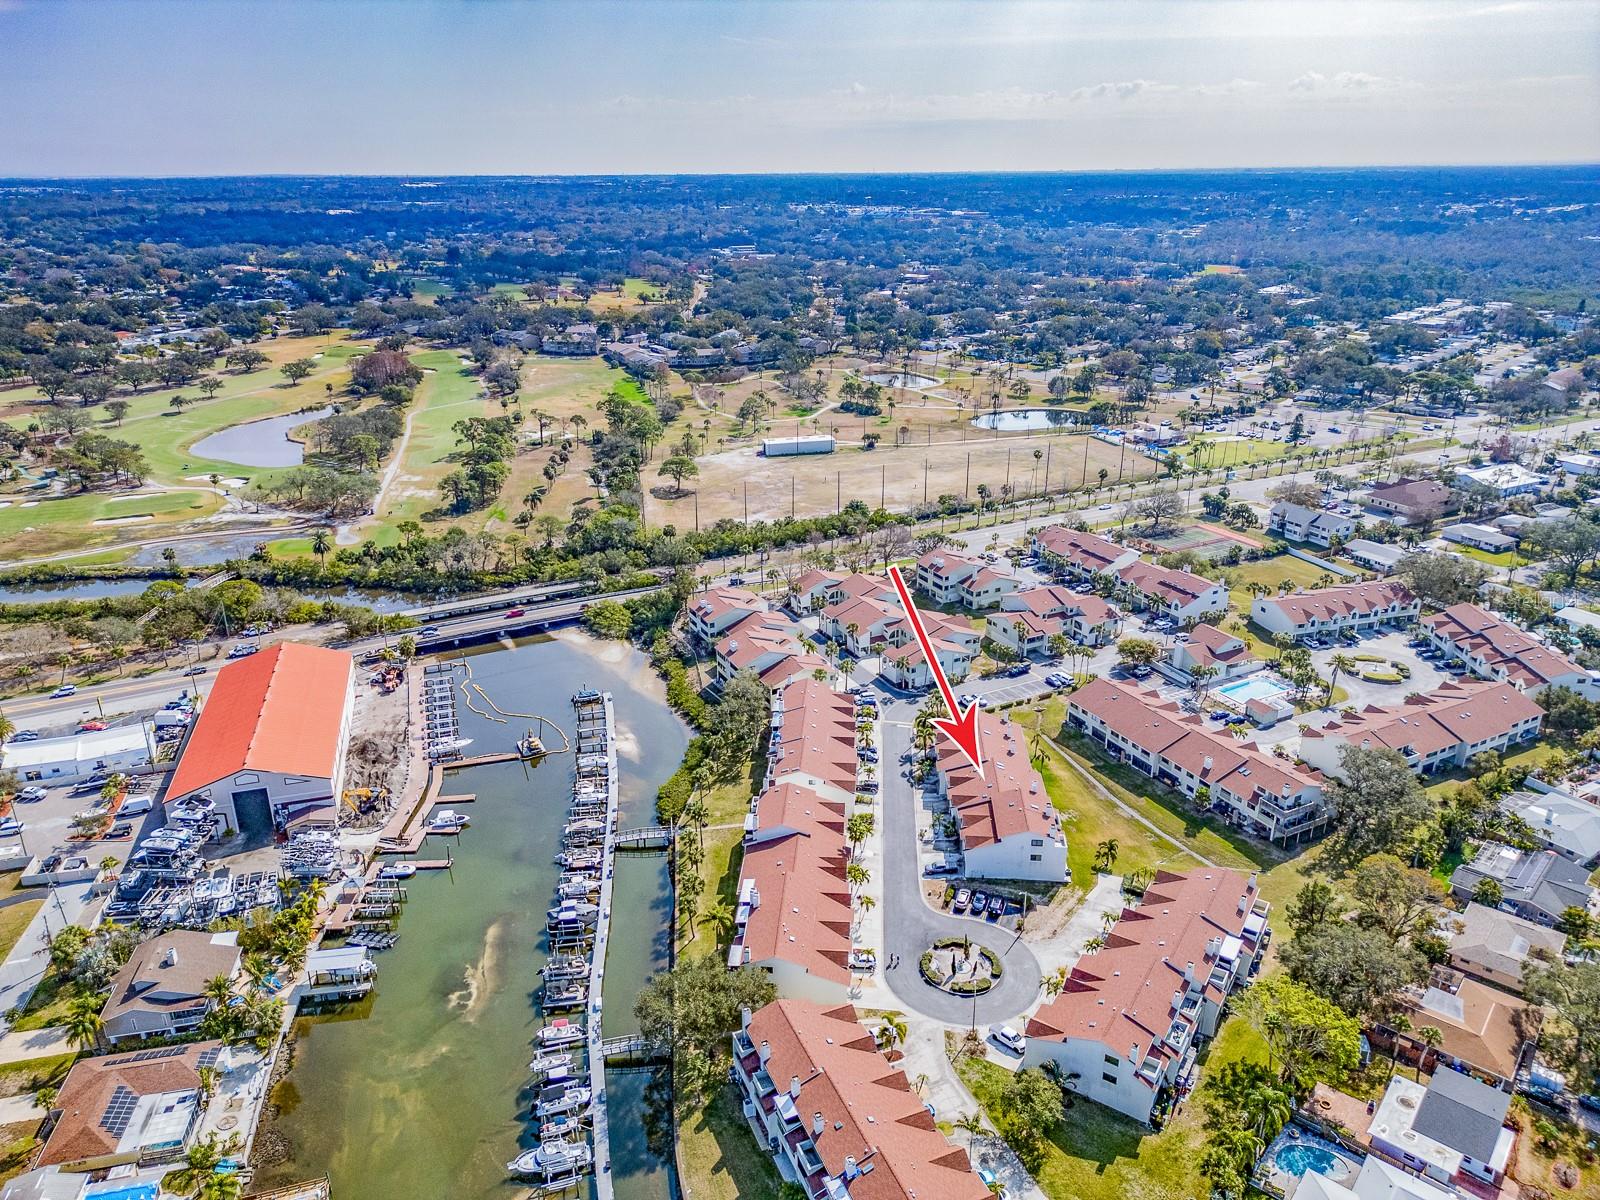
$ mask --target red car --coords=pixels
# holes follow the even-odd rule
[[[505,614],[507,618],[516,618],[525,615],[525,609],[521,608],[514,608],[509,610]]]
[[[82,723],[78,728],[78,732],[104,731],[108,728],[107,724],[103,721],[99,720],[93,720]]]

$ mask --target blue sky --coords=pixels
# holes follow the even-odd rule
[[[1600,161],[1600,3],[1595,0],[1442,0],[1043,3],[874,3],[642,0],[635,3],[475,0],[0,0],[0,175],[315,173],[539,173],[1060,169]]]

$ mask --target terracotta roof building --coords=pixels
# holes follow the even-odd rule
[[[1399,751],[1413,771],[1423,774],[1467,765],[1473,756],[1490,750],[1498,751],[1535,738],[1542,724],[1543,709],[1512,684],[1446,681],[1429,693],[1412,695],[1397,706],[1369,706],[1320,728],[1304,730],[1299,753],[1306,762],[1328,774],[1339,774],[1344,747],[1387,748]]]
[[[1108,575],[1139,558],[1137,551],[1120,545],[1098,535],[1071,529],[1064,526],[1053,526],[1034,533],[1032,544],[1034,551],[1052,568],[1074,578],[1088,578],[1097,575]]]
[[[977,729],[985,768],[982,778],[949,739],[939,739],[936,763],[936,781],[940,792],[949,802],[963,853],[965,875],[973,878],[1021,879],[1063,883],[1067,878],[1067,843],[1059,818],[1041,778],[1029,760],[1024,733],[1002,716],[980,712],[977,716]]]
[[[1141,561],[1136,561],[1116,569],[1117,594],[1130,600],[1135,607],[1151,609],[1182,623],[1196,622],[1227,611],[1229,600],[1228,589],[1223,585],[1188,571],[1176,570]]]
[[[285,827],[291,821],[313,817],[334,822],[337,818],[353,704],[354,672],[352,655],[344,651],[284,641],[222,668],[188,735],[165,798],[168,805],[183,800],[211,801],[226,828],[244,831]]]
[[[743,1096],[746,1117],[759,1142],[781,1160],[785,1175],[798,1180],[812,1200],[988,1200],[990,1189],[973,1169],[966,1151],[944,1139],[931,1112],[901,1069],[889,1063],[850,1005],[827,1006],[780,998],[747,1018],[734,1036],[735,1074]]]
[[[1590,673],[1530,633],[1478,607],[1464,602],[1422,619],[1423,632],[1435,647],[1465,664],[1478,678],[1507,681],[1533,696],[1547,686],[1567,687],[1592,700],[1600,698],[1600,690]]]
[[[1346,631],[1364,631],[1386,623],[1407,623],[1415,620],[1420,612],[1420,603],[1399,581],[1382,580],[1347,584],[1275,597],[1259,595],[1251,605],[1251,620],[1271,634],[1284,634],[1296,639],[1338,635]]]
[[[1268,904],[1260,899],[1255,876],[1214,867],[1181,875],[1160,871],[1136,906],[1125,908],[1100,949],[1079,959],[1058,996],[1041,1006],[1027,1022],[1024,1067],[1055,1063],[1064,1077],[1076,1075],[1076,1092],[1141,1121],[1148,1121],[1158,1102],[1181,1083],[1193,1068],[1195,1039],[1214,1035],[1224,1003],[1258,960],[1266,936]]]

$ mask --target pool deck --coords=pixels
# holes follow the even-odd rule
[[[1259,1162],[1257,1176],[1283,1192],[1286,1197],[1293,1197],[1304,1174],[1292,1174],[1279,1168],[1278,1159],[1282,1152],[1299,1147],[1310,1148],[1322,1151],[1337,1159],[1344,1169],[1322,1173],[1331,1181],[1347,1185],[1360,1170],[1360,1159],[1344,1148],[1306,1129],[1291,1122],[1269,1146]]]

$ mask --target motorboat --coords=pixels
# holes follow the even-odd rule
[[[569,1010],[583,1007],[587,1000],[588,992],[587,982],[581,980],[547,981],[542,990],[540,1000],[542,1007],[547,1011]]]
[[[451,809],[442,809],[430,815],[425,827],[426,832],[440,834],[457,834],[470,825],[470,817]]]
[[[604,852],[601,848],[587,847],[583,848],[571,848],[564,850],[557,860],[567,869],[579,869],[598,868],[603,864]]]
[[[530,1071],[543,1075],[550,1075],[561,1072],[570,1072],[572,1064],[571,1052],[542,1052],[528,1063]]]
[[[547,911],[547,919],[550,925],[562,927],[575,926],[590,926],[596,923],[599,910],[596,904],[568,900]]]
[[[552,1086],[548,1085],[541,1091],[535,1103],[535,1111],[539,1118],[586,1110],[592,1098],[592,1089],[581,1084],[564,1082]]]
[[[545,1180],[570,1175],[588,1168],[592,1162],[592,1149],[585,1142],[558,1140],[543,1141],[536,1147],[522,1154],[507,1164],[507,1171],[514,1175]]]
[[[582,1137],[588,1121],[586,1113],[557,1115],[540,1124],[539,1135],[542,1141],[550,1141],[558,1139],[574,1139]]]
[[[563,831],[569,835],[604,835],[606,828],[606,822],[600,819],[586,818],[580,818],[568,822]]]
[[[586,1034],[583,1024],[564,1018],[558,1018],[537,1032],[536,1037],[540,1047],[549,1048],[574,1045],[584,1041]]]
[[[541,970],[542,977],[547,980],[578,979],[587,978],[590,973],[590,964],[584,955],[558,955],[550,960]]]
[[[585,877],[563,882],[558,885],[557,896],[563,899],[585,899],[598,890],[600,885],[598,880]]]
[[[409,879],[417,873],[417,867],[411,863],[389,863],[381,867],[378,873],[378,879],[395,880]]]

